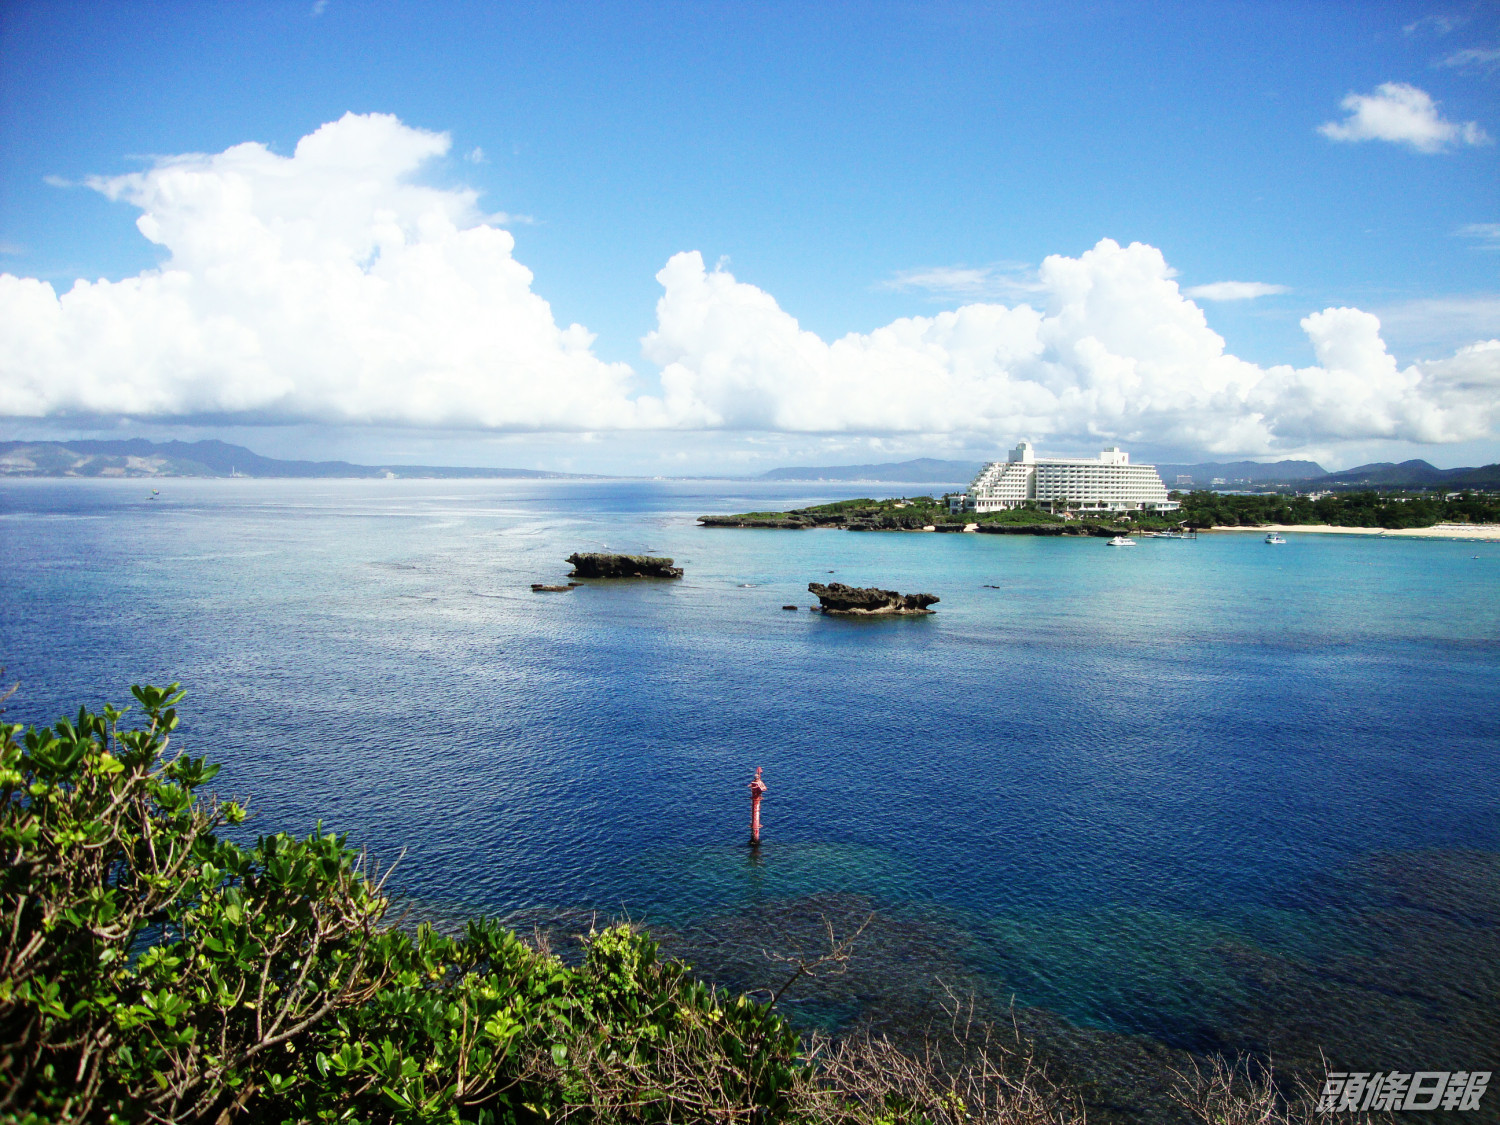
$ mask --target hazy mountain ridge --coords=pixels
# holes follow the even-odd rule
[[[903,462],[823,467],[801,466],[776,469],[760,475],[760,480],[811,481],[862,481],[904,483],[968,483],[987,462],[919,458]],[[1204,463],[1188,465],[1158,464],[1158,471],[1169,488],[1174,487],[1177,475],[1191,476],[1194,486],[1208,486],[1215,477],[1230,481],[1257,483],[1289,482],[1324,476],[1327,471],[1316,462],[1287,460],[1273,463],[1243,461],[1228,463]]]
[[[450,478],[564,478],[576,475],[524,469],[402,465],[364,465],[341,461],[283,460],[261,456],[246,448],[217,440],[156,442],[137,438],[124,440],[98,440],[25,442],[19,441],[0,442],[0,476],[58,476],[146,478],[163,477],[340,478],[425,477]]]
[[[1191,487],[1209,487],[1216,478],[1228,483],[1286,483],[1299,482],[1327,475],[1327,470],[1316,462],[1301,460],[1285,460],[1269,463],[1242,461],[1223,463],[1214,462],[1191,464],[1157,464],[1158,473],[1168,488],[1179,487],[1178,476],[1191,478]]]
[[[138,438],[117,440],[0,441],[0,477],[68,477],[170,478],[175,477],[337,478],[566,479],[603,479],[599,474],[574,474],[522,469],[388,464],[365,465],[343,461],[284,460],[262,456],[244,447],[215,439],[159,442]],[[1500,464],[1440,469],[1421,459],[1397,463],[1372,463],[1330,473],[1313,461],[1287,460],[1269,463],[1246,461],[1155,465],[1167,488],[1210,488],[1216,479],[1228,485],[1296,484],[1306,489],[1391,488],[1500,488]],[[962,487],[972,480],[986,462],[916,458],[908,461],[836,466],[794,466],[770,470],[752,479],[774,481],[902,483]]]
[[[1423,460],[1415,459],[1400,463],[1372,463],[1328,474],[1307,483],[1320,487],[1359,485],[1394,487],[1429,487],[1439,485],[1460,488],[1494,488],[1500,485],[1500,463],[1476,467],[1458,467],[1450,469],[1440,469]]]

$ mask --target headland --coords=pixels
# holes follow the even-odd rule
[[[1090,512],[1045,510],[1036,504],[991,511],[954,510],[943,500],[929,496],[849,500],[788,510],[700,516],[698,521],[703,527],[790,530],[842,529],[852,531],[888,531],[1112,537],[1122,533],[1187,528],[1218,531],[1269,531],[1367,535],[1410,538],[1500,541],[1500,498],[1484,493],[1441,494],[1361,492],[1294,497],[1275,493],[1234,494],[1200,491],[1170,494],[1181,503],[1177,511]]]

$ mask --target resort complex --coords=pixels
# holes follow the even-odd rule
[[[1129,454],[1116,447],[1102,451],[1098,458],[1038,458],[1029,442],[1022,441],[1010,452],[1006,461],[986,464],[965,492],[948,496],[951,511],[989,512],[1035,504],[1052,512],[1075,510],[1095,512],[1152,511],[1175,511],[1179,506],[1169,495],[1154,466],[1129,463]]]

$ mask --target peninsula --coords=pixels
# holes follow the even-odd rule
[[[1260,529],[1307,530],[1345,530],[1355,533],[1421,534],[1430,538],[1491,538],[1500,522],[1500,497],[1482,492],[1442,493],[1332,492],[1303,496],[1280,493],[1229,494],[1200,490],[1170,495],[1181,504],[1179,511],[1084,514],[1069,510],[1053,514],[1033,504],[991,511],[954,511],[949,504],[930,496],[881,499],[862,498],[788,510],[699,516],[701,526],[790,530],[833,528],[855,531],[968,532],[991,534],[1111,536],[1129,531],[1166,530],[1184,526],[1203,530]]]
[[[832,528],[854,531],[967,532],[1002,534],[1113,536],[1129,527],[1110,519],[1077,519],[1028,507],[987,512],[953,512],[945,502],[930,496],[883,499],[854,499],[780,512],[772,511],[700,516],[697,522],[706,527],[793,530]],[[1176,521],[1156,520],[1164,527]]]
[[[929,496],[882,502],[863,500],[799,510],[778,519],[771,513],[753,513],[740,517],[700,517],[706,526],[842,526],[849,530],[1008,531],[1036,534],[1115,535],[1126,529],[1120,521],[1131,520],[1133,526],[1170,526],[1178,522],[1179,501],[1168,493],[1153,465],[1131,463],[1129,454],[1116,446],[1103,450],[1097,458],[1040,457],[1028,441],[1020,441],[1003,460],[984,464],[966,490],[946,494],[940,502]]]

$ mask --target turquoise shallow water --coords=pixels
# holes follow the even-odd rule
[[[0,662],[23,684],[9,715],[30,722],[127,695],[130,682],[181,680],[189,692],[184,741],[225,761],[220,787],[250,796],[259,830],[334,824],[380,859],[404,854],[394,884],[414,900],[445,911],[552,912],[585,908],[653,920],[711,963],[728,920],[823,910],[880,911],[892,973],[916,987],[941,969],[996,997],[1051,1010],[1075,1024],[1192,1048],[1344,1049],[1356,1065],[1477,1066],[1500,1002],[1491,970],[1500,826],[1500,545],[1293,534],[1284,548],[1236,533],[1112,550],[1090,539],[700,529],[695,515],[797,505],[860,494],[839,486],[651,482],[253,481],[169,481],[155,503],[140,482],[0,482]],[[938,593],[931,618],[848,622],[808,614],[807,582],[832,580]],[[688,569],[681,583],[590,584],[567,595],[533,595],[529,582],[562,580],[571,550],[664,552]],[[756,764],[766,768],[766,848],[746,856],[747,783]],[[864,1001],[844,999],[809,1018],[846,1019]],[[747,983],[751,970],[726,955],[724,976]]]

